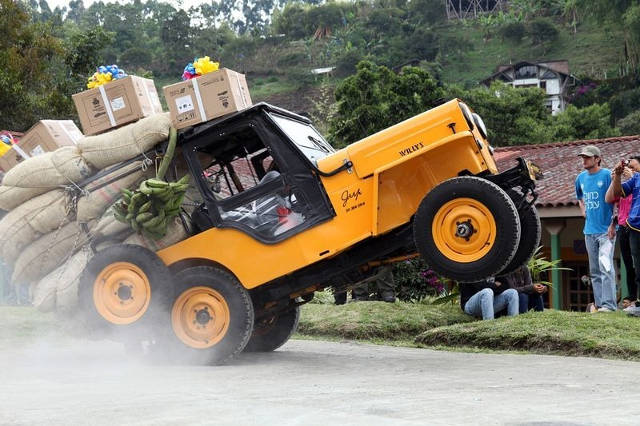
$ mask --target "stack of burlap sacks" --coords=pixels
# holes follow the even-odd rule
[[[157,114],[105,134],[83,138],[74,146],[69,146],[25,160],[7,172],[0,186],[0,208],[9,212],[0,222],[0,259],[13,269],[11,280],[14,287],[29,286],[33,304],[42,311],[56,310],[70,312],[77,306],[79,278],[93,254],[89,244],[92,239],[99,238],[106,241],[98,250],[115,243],[137,244],[156,251],[186,238],[185,230],[179,220],[170,225],[165,238],[155,241],[134,233],[127,225],[116,221],[110,208],[119,198],[123,188],[136,189],[139,182],[155,175],[155,167],[138,160],[126,165],[121,164],[149,150],[159,143],[167,140],[171,124],[168,114]],[[110,171],[81,188],[80,183],[106,169]],[[119,240],[108,241],[110,236],[120,236]]]

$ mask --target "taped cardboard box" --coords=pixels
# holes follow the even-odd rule
[[[29,129],[21,138],[19,144],[15,145],[5,154],[0,159],[0,167],[5,173],[13,167],[25,159],[42,154],[46,152],[51,152],[63,146],[72,146],[84,136],[72,120],[41,120]]]
[[[136,121],[147,116],[162,112],[162,108],[155,85],[153,80],[135,76],[128,76],[98,87],[81,92],[72,96],[85,135],[94,135],[119,126]]]
[[[222,68],[222,69],[185,81],[164,87],[163,91],[170,111],[172,124],[177,129],[184,128],[250,107],[252,103],[245,76],[230,69]]]

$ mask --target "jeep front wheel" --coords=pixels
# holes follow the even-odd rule
[[[174,280],[176,297],[171,311],[171,322],[173,334],[171,341],[171,356],[198,364],[220,364],[232,358],[243,350],[249,340],[253,328],[254,314],[252,302],[247,291],[231,273],[215,267],[201,266],[186,269],[176,274]]]
[[[462,282],[478,281],[497,275],[512,259],[518,247],[520,236],[520,220],[514,203],[502,189],[493,183],[481,178],[472,176],[464,176],[447,180],[435,187],[422,201],[414,218],[414,239],[419,252],[429,267],[437,273],[450,279]]]

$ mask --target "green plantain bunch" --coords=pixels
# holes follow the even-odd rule
[[[156,178],[148,179],[142,182],[137,190],[133,191],[122,189],[122,197],[114,206],[114,216],[118,221],[129,224],[134,230],[146,236],[157,240],[165,236],[170,221],[179,214],[184,195],[189,185],[189,175],[186,175],[176,182],[168,182]]]

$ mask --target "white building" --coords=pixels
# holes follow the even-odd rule
[[[550,111],[554,115],[565,110],[567,102],[567,95],[568,87],[575,85],[576,78],[569,73],[568,61],[564,60],[558,61],[549,61],[536,63],[524,61],[514,64],[498,66],[495,73],[480,83],[488,86],[495,80],[501,81],[514,87],[538,87],[546,91],[547,97],[546,104]]]

